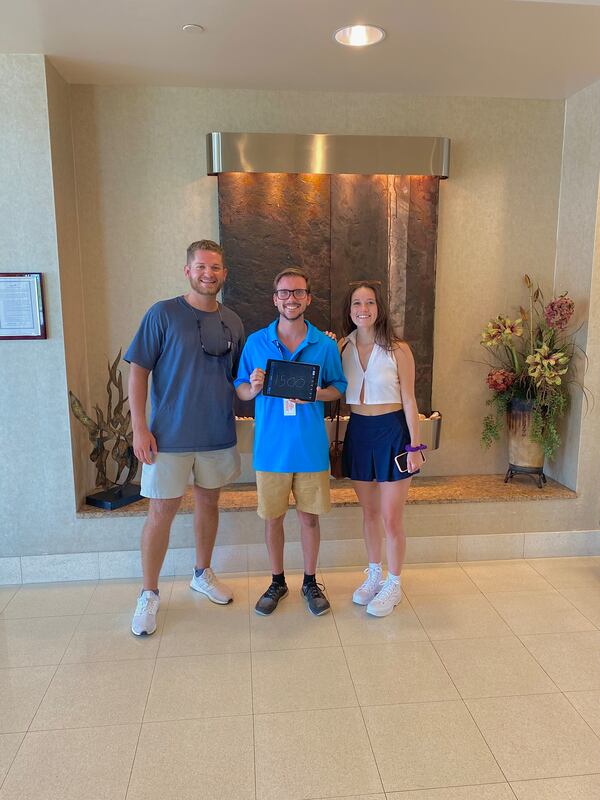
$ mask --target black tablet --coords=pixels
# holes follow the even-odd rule
[[[319,365],[304,363],[292,361],[269,359],[267,363],[265,380],[263,388],[263,394],[268,396],[302,400],[315,402],[320,369]]]

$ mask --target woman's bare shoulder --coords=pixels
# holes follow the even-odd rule
[[[405,341],[401,340],[396,340],[393,344],[392,351],[396,357],[401,356],[408,357],[412,356],[412,351],[409,345]]]

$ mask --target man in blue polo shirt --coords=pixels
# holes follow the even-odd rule
[[[288,594],[283,565],[284,541],[284,518],[288,508],[290,490],[294,495],[300,524],[304,561],[304,576],[302,593],[312,614],[321,615],[329,611],[330,605],[315,577],[320,541],[319,515],[330,511],[328,440],[325,427],[323,403],[338,399],[347,388],[336,343],[305,320],[304,314],[311,301],[309,276],[299,268],[287,268],[274,277],[273,300],[280,317],[267,327],[249,336],[242,353],[235,383],[237,394],[243,400],[256,399],[253,461],[256,472],[259,516],[265,520],[265,534],[272,570],[272,583],[256,604],[255,611],[263,616],[272,613],[280,600]],[[265,377],[265,369],[268,358],[320,365],[320,383],[315,402],[311,403],[261,395]]]

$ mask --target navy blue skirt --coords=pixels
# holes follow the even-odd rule
[[[359,481],[391,482],[409,478],[418,473],[400,472],[394,460],[397,455],[405,451],[405,446],[412,441],[403,410],[376,416],[367,416],[351,413],[343,445],[342,465],[344,476]]]

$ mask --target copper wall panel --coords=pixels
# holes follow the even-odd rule
[[[408,221],[408,234],[406,271],[405,338],[412,348],[416,365],[416,393],[420,410],[427,414],[431,412],[431,403],[434,331],[436,246],[437,238],[437,216],[439,189],[439,178],[412,176],[410,180],[410,209]]]
[[[240,315],[248,334],[266,325],[276,317],[272,301],[272,281],[275,274],[286,266],[301,266],[311,277],[313,300],[306,317],[319,328],[340,331],[343,296],[350,282],[365,279],[381,281],[384,295],[388,296],[394,325],[413,350],[417,369],[416,391],[419,408],[424,414],[431,411],[437,217],[439,179],[434,177],[369,175],[300,175],[276,173],[251,174],[229,173],[218,176],[220,233],[230,271],[224,290],[224,301]],[[238,408],[238,412],[249,413],[251,407]]]
[[[257,174],[234,173],[218,175],[220,235],[230,270],[223,294],[224,302],[236,311],[243,320],[247,335],[268,324],[277,316],[272,299],[272,281],[277,272],[289,266],[299,266],[311,276],[313,300],[306,317],[321,330],[330,326],[330,183],[328,175],[292,175],[279,173]]]
[[[332,330],[341,331],[343,298],[350,282],[367,279],[381,281],[387,293],[388,253],[387,189],[387,176],[379,175],[368,176],[356,175],[331,175],[331,310]]]

